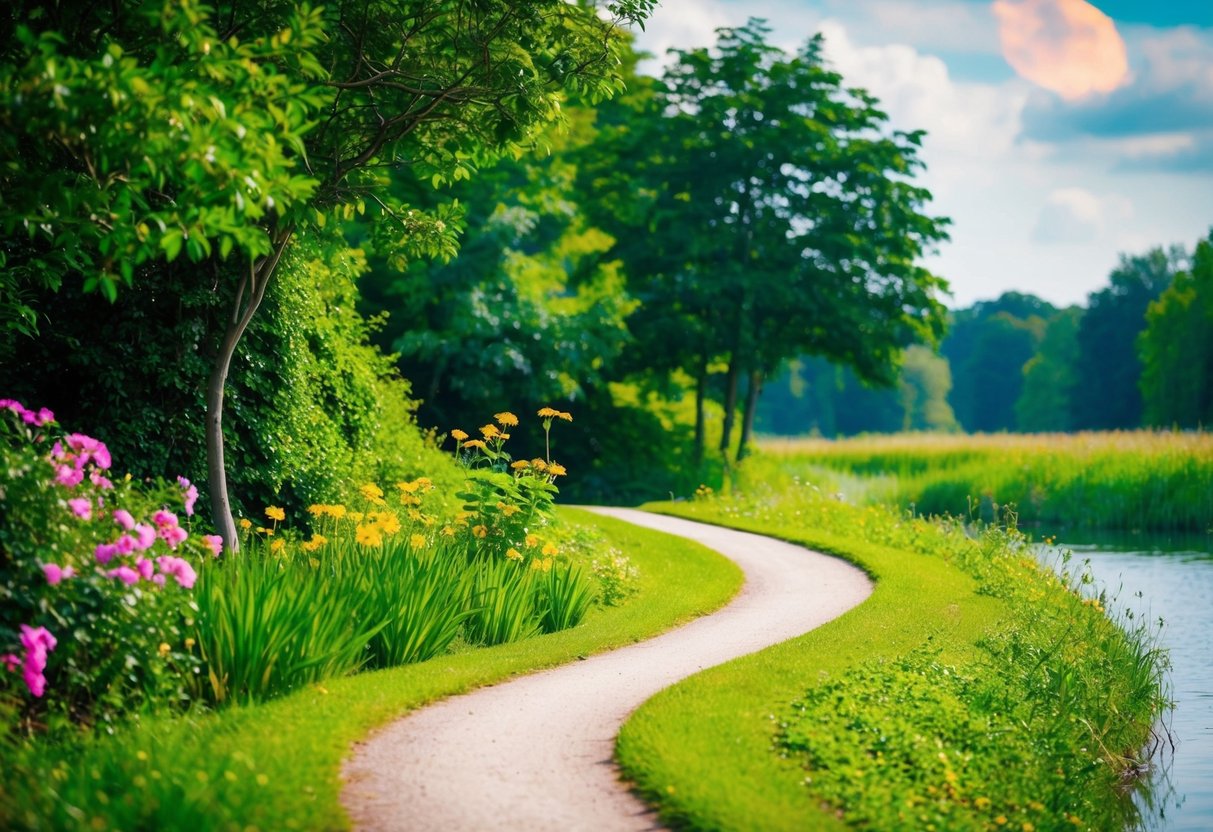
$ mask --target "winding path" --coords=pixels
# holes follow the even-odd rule
[[[613,758],[615,735],[630,713],[653,694],[700,670],[786,640],[831,620],[867,598],[872,584],[862,572],[843,561],[765,537],[629,509],[598,508],[599,513],[695,540],[733,559],[745,572],[745,584],[736,598],[721,610],[647,641],[438,702],[398,720],[359,745],[343,769],[346,782],[343,800],[357,830],[640,830],[661,828],[654,813],[621,783]]]

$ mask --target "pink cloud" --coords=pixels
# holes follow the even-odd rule
[[[1129,82],[1129,69],[1125,45],[1112,19],[1084,0],[994,0],[993,11],[998,20],[1000,41],[1004,57],[1020,76],[1056,93],[1068,102],[1094,94],[1110,92]]]

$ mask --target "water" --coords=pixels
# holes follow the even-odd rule
[[[1143,829],[1149,832],[1205,832],[1213,828],[1213,624],[1213,536],[1119,535],[1085,535],[1082,543],[1058,543],[1058,548],[1071,550],[1077,562],[1089,558],[1092,575],[1112,596],[1119,595],[1119,604],[1149,616],[1149,620],[1164,619],[1161,642],[1169,650],[1172,667],[1170,677],[1175,709],[1164,718],[1175,745],[1173,753],[1169,745],[1155,758],[1150,782],[1134,797],[1143,813]]]

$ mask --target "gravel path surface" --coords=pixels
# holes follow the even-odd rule
[[[628,509],[594,508],[599,513],[695,540],[731,558],[743,569],[747,580],[738,596],[723,609],[647,641],[438,702],[406,716],[357,745],[343,772],[346,779],[343,801],[357,830],[639,830],[661,828],[654,814],[621,783],[612,758],[616,733],[629,714],[653,694],[700,670],[786,640],[820,625],[862,602],[872,591],[866,575],[843,561],[765,537]]]

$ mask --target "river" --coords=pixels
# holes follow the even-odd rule
[[[1072,540],[1058,543],[1058,548],[1072,551],[1076,562],[1089,558],[1092,575],[1119,603],[1152,620],[1163,619],[1160,641],[1169,651],[1172,668],[1169,676],[1175,707],[1164,719],[1174,743],[1174,752],[1168,743],[1155,759],[1151,776],[1135,796],[1146,832],[1206,832],[1213,828],[1213,635],[1213,536],[1194,536],[1083,534],[1070,533]]]

